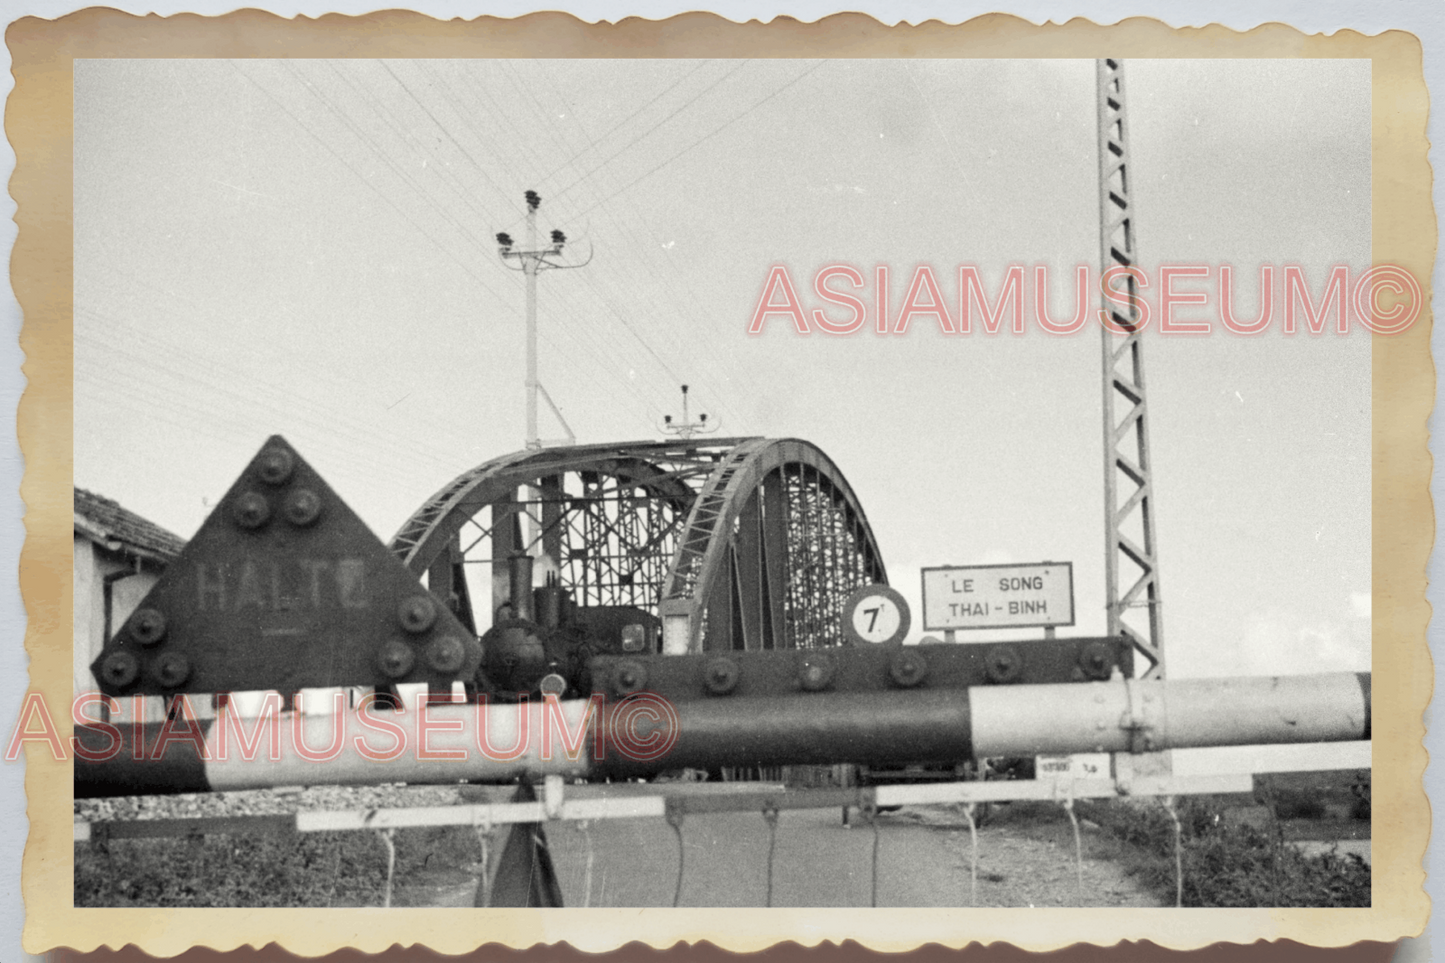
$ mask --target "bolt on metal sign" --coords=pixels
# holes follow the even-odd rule
[[[1072,562],[1048,562],[1036,564],[981,566],[950,566],[922,569],[924,630],[1011,628],[1066,626],[1074,624]]]
[[[424,683],[444,685],[472,676],[480,660],[480,645],[440,600],[432,596],[283,437],[271,437],[91,667],[103,692],[110,695],[263,690],[297,691],[303,688]]]

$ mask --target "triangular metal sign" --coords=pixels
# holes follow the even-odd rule
[[[109,695],[199,693],[427,683],[434,686],[472,677],[481,658],[480,643],[441,602],[428,592],[303,458],[280,436],[272,436],[91,666],[102,691]]]

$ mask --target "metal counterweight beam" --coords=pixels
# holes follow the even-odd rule
[[[423,712],[344,712],[335,716],[282,714],[258,728],[256,720],[244,721],[251,760],[244,759],[234,718],[185,724],[77,726],[76,797],[238,790],[287,785],[475,782],[500,783],[558,775],[568,778],[624,778],[683,768],[759,765],[955,761],[969,758],[1100,751],[1135,752],[1206,746],[1362,740],[1370,736],[1370,675],[1339,673],[1313,676],[1208,680],[1117,681],[1055,685],[983,686],[952,690],[804,694],[780,698],[713,698],[670,705],[653,697],[604,705],[580,701],[549,704],[431,705]]]

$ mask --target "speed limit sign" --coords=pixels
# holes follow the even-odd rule
[[[843,626],[846,637],[853,643],[884,644],[899,643],[905,638],[910,627],[911,617],[908,605],[900,593],[888,586],[875,584],[865,586],[855,591],[844,605]]]

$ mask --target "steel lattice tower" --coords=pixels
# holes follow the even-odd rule
[[[1115,285],[1124,305],[1101,297],[1103,312],[1113,325],[1102,325],[1103,427],[1105,458],[1106,583],[1109,635],[1125,635],[1150,664],[1143,676],[1161,679],[1165,670],[1147,398],[1142,347],[1137,278],[1128,275]],[[1124,69],[1120,59],[1096,60],[1101,270],[1137,267],[1139,259],[1133,209]],[[1121,593],[1121,561],[1134,582]]]

